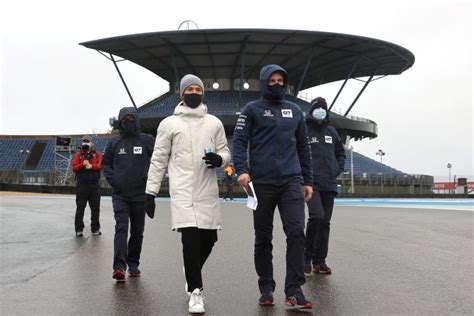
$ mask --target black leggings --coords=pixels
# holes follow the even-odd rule
[[[183,255],[185,271],[185,275],[188,286],[188,292],[192,292],[196,288],[203,289],[201,270],[210,254],[214,245],[217,240],[217,230],[199,229],[195,227],[188,227],[186,228],[182,228],[178,230],[182,234],[181,238],[183,246]]]

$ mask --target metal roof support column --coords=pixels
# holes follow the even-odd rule
[[[348,109],[343,116],[346,117],[347,115],[355,104],[360,96],[363,92],[374,76],[374,75],[376,72],[374,74],[370,76],[370,77],[366,82],[361,90],[357,96],[354,100],[350,107]]]
[[[175,84],[174,89],[175,91],[178,87],[176,86],[179,85],[180,81],[179,75],[175,61],[174,54],[174,49],[172,49],[171,52],[171,58],[173,69],[175,76]]]
[[[241,69],[240,73],[239,92],[239,108],[242,108],[242,92],[244,76],[245,64],[245,55],[247,43],[245,43],[245,45],[242,51]]]
[[[340,88],[337,94],[333,100],[328,110],[329,111],[330,111],[338,98],[343,89],[350,78],[351,78],[352,74],[356,68],[360,60],[359,58],[356,63],[354,65],[350,73],[346,78],[344,82]]]
[[[125,88],[134,107],[138,110],[136,105],[130,92],[119,69],[117,64],[112,54],[109,54],[111,59],[112,60],[117,71]]]
[[[313,53],[311,53],[308,59],[304,70],[299,83],[297,89],[295,90],[293,95],[296,97],[300,90],[306,76],[308,68],[309,68],[313,55]]]

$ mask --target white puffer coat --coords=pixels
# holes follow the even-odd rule
[[[203,229],[221,229],[222,219],[220,208],[216,169],[208,169],[203,159],[205,149],[209,148],[215,153],[220,155],[223,161],[222,168],[230,162],[230,154],[224,129],[222,122],[216,117],[207,113],[207,106],[203,104],[194,109],[180,103],[176,107],[173,115],[168,117],[161,122],[158,128],[154,149],[148,174],[146,193],[156,196],[160,189],[162,179],[168,169],[171,203],[171,222],[173,230],[186,227],[195,227]]]

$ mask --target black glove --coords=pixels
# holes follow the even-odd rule
[[[145,207],[146,214],[151,218],[154,218],[155,210],[155,196],[154,196],[150,194],[146,194]]]
[[[201,158],[205,161],[206,166],[207,164],[207,168],[214,168],[219,167],[221,166],[223,161],[220,155],[217,154],[212,152],[208,152],[210,153],[206,153],[204,157]]]

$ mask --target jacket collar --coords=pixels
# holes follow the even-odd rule
[[[208,111],[207,107],[205,104],[201,103],[198,107],[194,108],[194,109],[184,105],[182,101],[175,107],[174,114],[174,115],[181,116],[187,116],[202,117],[206,115]]]

